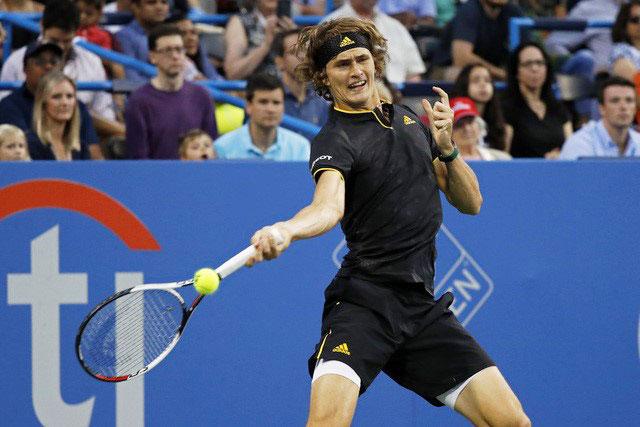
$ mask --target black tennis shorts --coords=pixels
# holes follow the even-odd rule
[[[493,361],[458,321],[449,309],[454,297],[448,292],[436,301],[420,284],[379,284],[355,278],[343,278],[337,277],[325,291],[326,300],[323,314],[321,338],[309,360],[309,371],[311,376],[319,361],[340,361],[348,365],[359,375],[361,382],[360,394],[364,393],[381,370],[400,385],[416,393],[435,406],[444,406],[436,397],[452,388],[483,369],[494,365]]]

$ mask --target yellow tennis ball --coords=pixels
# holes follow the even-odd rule
[[[197,291],[201,294],[206,295],[210,294],[214,292],[218,289],[220,281],[220,277],[216,271],[210,268],[202,268],[197,271],[194,276],[194,286]]]

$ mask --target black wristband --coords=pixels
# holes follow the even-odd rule
[[[440,155],[438,158],[441,162],[447,163],[451,162],[457,158],[459,154],[459,150],[455,146],[454,149],[452,153],[447,156]]]

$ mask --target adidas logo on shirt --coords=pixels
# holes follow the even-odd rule
[[[343,343],[333,348],[332,352],[336,352],[345,354],[349,356],[351,355],[347,343]]]
[[[403,121],[405,125],[414,124],[416,123],[415,120],[412,119],[406,115],[404,115],[403,120]]]

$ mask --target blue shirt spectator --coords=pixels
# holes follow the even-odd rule
[[[573,160],[582,157],[640,157],[640,134],[632,128],[636,107],[636,93],[634,84],[620,77],[611,77],[599,84],[597,95],[601,117],[598,122],[591,122],[567,139],[562,148],[559,158],[565,160]]]
[[[310,146],[309,141],[297,133],[281,127],[277,128],[275,142],[264,151],[253,144],[249,129],[248,123],[239,128],[222,136],[215,141],[215,148],[219,159],[259,159],[281,161],[309,161]]]
[[[144,62],[148,62],[148,47],[147,34],[141,25],[135,19],[115,34],[118,50],[126,55]],[[130,67],[125,67],[125,75],[127,79],[135,81],[146,82],[150,77]]]
[[[628,140],[625,149],[621,155],[619,147],[612,139],[605,128],[602,120],[590,122],[572,135],[563,145],[559,158],[561,160],[575,160],[582,157],[640,157],[640,133],[630,128],[628,132]]]
[[[167,0],[132,0],[131,7],[134,18],[128,25],[115,34],[116,46],[121,52],[136,59],[144,62],[148,61],[149,48],[148,47],[148,33],[164,21],[169,16],[169,4]],[[149,78],[145,75],[127,67],[125,72],[127,79],[138,81],[147,81]]]
[[[378,6],[381,11],[389,15],[403,23],[406,27],[410,28],[417,24],[427,25],[435,23],[435,19],[437,15],[437,6],[435,0],[378,0]]]
[[[303,101],[299,102],[298,98],[285,86],[285,95],[284,99],[285,113],[289,115],[312,123],[321,127],[326,123],[328,117],[329,105],[328,101],[325,100],[316,94],[314,90],[309,86],[307,89],[305,97]]]
[[[267,73],[259,73],[251,76],[247,81],[246,96],[247,101],[245,108],[249,121],[242,127],[226,134],[214,142],[219,159],[265,159],[283,161],[308,161],[310,150],[310,144],[308,140],[299,134],[280,127],[284,113],[284,89],[282,83],[277,77]]]

